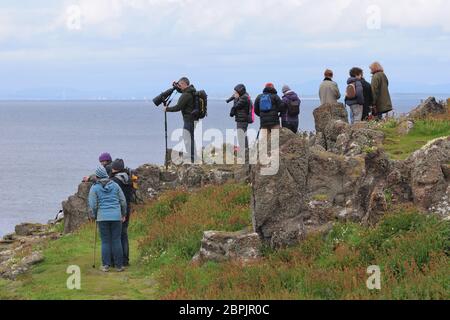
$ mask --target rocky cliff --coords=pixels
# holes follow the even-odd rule
[[[345,107],[341,104],[321,106],[314,112],[317,134],[309,140],[282,129],[280,140],[280,170],[276,176],[264,176],[260,174],[260,165],[253,167],[251,178],[253,193],[252,204],[254,228],[264,241],[275,248],[291,245],[305,238],[309,233],[327,230],[334,221],[352,221],[366,224],[375,223],[386,211],[389,203],[412,203],[427,211],[437,213],[448,219],[450,213],[449,200],[450,186],[450,136],[432,141],[416,152],[405,161],[391,161],[382,148],[383,133],[372,128],[370,124],[364,123],[351,126],[347,123]],[[428,109],[429,104],[425,103],[424,108]]]
[[[169,170],[153,165],[144,165],[136,170],[139,180],[139,197],[145,200],[154,198],[166,190],[182,187],[188,189],[201,187],[207,184],[221,184],[229,181],[250,182],[252,189],[251,205],[253,220],[253,232],[236,233],[206,232],[202,244],[202,249],[195,260],[209,259],[222,261],[224,257],[240,257],[245,260],[250,257],[257,257],[259,242],[254,240],[256,233],[262,242],[275,248],[296,244],[311,233],[328,231],[335,221],[351,221],[366,224],[375,223],[386,211],[389,204],[411,203],[427,211],[441,215],[445,219],[449,219],[450,169],[450,136],[432,141],[402,162],[390,160],[382,145],[384,138],[383,132],[378,130],[376,125],[371,123],[349,124],[346,108],[341,104],[319,106],[314,112],[316,135],[297,135],[287,130],[281,130],[279,151],[280,157],[280,168],[277,174],[272,176],[261,175],[262,165],[246,166],[170,166]],[[87,200],[90,184],[81,184],[76,194],[63,203],[66,233],[73,232],[87,220]],[[406,120],[413,124],[414,119],[436,114],[445,114],[449,110],[431,97],[413,111]],[[241,243],[251,243],[251,248],[242,248]]]

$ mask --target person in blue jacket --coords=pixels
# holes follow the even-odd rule
[[[101,270],[104,272],[109,272],[112,257],[118,272],[124,271],[123,252],[121,240],[122,224],[125,220],[127,215],[127,205],[125,196],[118,184],[110,179],[105,168],[102,166],[97,168],[96,173],[97,180],[91,188],[89,195],[89,209],[90,217],[97,221],[99,228],[102,245],[102,266]]]

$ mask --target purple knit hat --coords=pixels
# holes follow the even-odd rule
[[[102,153],[99,157],[99,162],[107,161],[110,162],[112,161],[112,158],[110,154],[108,153]]]

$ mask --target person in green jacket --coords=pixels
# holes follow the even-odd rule
[[[372,88],[373,98],[373,108],[372,112],[374,116],[381,120],[383,115],[393,110],[393,107],[389,90],[389,81],[385,73],[383,68],[380,63],[375,62],[370,65],[370,69],[373,76],[371,84]]]
[[[186,150],[186,153],[190,153],[190,159],[193,164],[195,160],[195,143],[194,134],[195,130],[196,122],[192,113],[193,113],[195,106],[194,95],[196,91],[195,87],[191,84],[188,78],[184,77],[174,84],[181,93],[182,93],[180,97],[176,106],[170,107],[165,107],[165,112],[182,112],[183,119],[184,125],[183,138]]]

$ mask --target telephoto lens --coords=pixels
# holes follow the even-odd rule
[[[173,93],[175,90],[175,88],[171,88],[164,92],[159,95],[153,99],[153,103],[157,106],[159,106],[165,102]]]
[[[228,99],[226,101],[227,104],[235,100],[235,97],[233,96]]]

